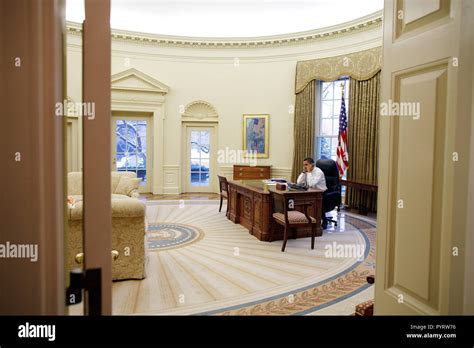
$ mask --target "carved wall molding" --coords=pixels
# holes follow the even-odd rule
[[[382,64],[382,47],[378,47],[371,49],[349,54],[326,58],[302,61],[297,62],[296,78],[295,93],[299,93],[305,88],[307,84],[313,80],[332,81],[336,80],[342,76],[349,76],[357,80],[366,80],[372,77],[381,70]]]
[[[197,100],[190,103],[184,108],[184,112],[182,114],[182,121],[188,121],[193,122],[191,121],[206,122],[218,122],[218,115],[217,111],[213,105],[203,100]]]
[[[375,13],[352,21],[329,27],[309,31],[279,35],[248,38],[205,38],[161,35],[112,29],[112,40],[119,41],[133,42],[139,44],[149,44],[168,47],[180,47],[201,48],[205,49],[214,48],[239,48],[266,48],[313,43],[322,40],[330,39],[352,34],[382,26],[382,10]],[[67,22],[67,33],[74,35],[82,35],[82,23]]]

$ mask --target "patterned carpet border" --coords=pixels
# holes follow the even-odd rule
[[[355,227],[364,238],[367,246],[364,256],[364,260],[356,262],[347,269],[334,276],[312,285],[299,289],[274,296],[261,300],[220,309],[195,314],[197,315],[305,315],[335,304],[353,296],[370,287],[366,280],[367,276],[375,273],[375,237],[376,233],[375,224],[365,220],[359,219],[346,213],[345,221]]]

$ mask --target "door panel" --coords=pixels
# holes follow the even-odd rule
[[[453,154],[456,150],[456,142],[466,142],[466,135],[459,126],[465,122],[466,115],[458,102],[459,67],[454,62],[460,57],[461,27],[461,7],[466,6],[467,2],[459,1],[386,0],[384,14],[384,62],[382,72],[381,106],[398,105],[399,111],[380,118],[380,141],[379,188],[375,306],[375,314],[456,314],[462,304],[462,275],[462,259],[453,257],[453,246],[462,244],[464,230],[453,228],[457,225],[461,227],[468,213],[457,206],[454,214],[455,200],[466,198],[460,189],[468,183],[458,174],[455,178],[455,165],[458,170],[465,165],[453,162]],[[401,115],[401,109],[411,107],[411,114]],[[418,107],[419,113],[412,112]]]
[[[394,139],[393,150],[396,164],[392,168],[393,183],[391,188],[403,202],[403,209],[399,209],[397,205],[392,205],[389,218],[391,222],[390,231],[391,248],[386,251],[389,253],[390,275],[388,286],[398,293],[403,292],[429,306],[434,310],[439,309],[439,292],[438,286],[439,278],[441,223],[440,218],[443,212],[443,197],[441,191],[433,190],[433,187],[442,187],[443,183],[444,149],[445,137],[447,62],[440,65],[419,67],[408,72],[394,74],[396,101],[419,102],[423,109],[423,116],[418,121],[411,118],[394,118]],[[408,175],[404,173],[425,173],[422,175]],[[420,206],[420,196],[426,202]],[[414,148],[421,155],[413,155]],[[418,265],[412,268],[414,262]]]
[[[396,39],[403,35],[408,36],[417,32],[428,30],[433,26],[439,26],[443,20],[449,20],[451,3],[451,0],[397,0],[396,5],[396,12],[397,19],[395,27],[395,31]]]
[[[86,272],[98,270],[100,286],[100,301],[98,307],[90,291],[86,292],[85,302],[86,314],[95,314],[110,315],[112,311],[112,300],[111,296],[112,286],[112,260],[111,256],[112,246],[111,217],[111,175],[110,155],[111,139],[110,135],[111,95],[110,82],[111,68],[110,0],[97,1],[93,0],[85,0],[85,17],[83,39],[83,102],[95,104],[95,113],[94,118],[83,117],[83,197],[84,253],[84,268]]]

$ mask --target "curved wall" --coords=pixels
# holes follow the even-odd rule
[[[380,46],[382,42],[381,13],[342,25],[316,31],[280,36],[240,40],[236,39],[221,40],[165,37],[120,31],[113,31],[112,53],[112,75],[133,67],[170,87],[165,97],[164,134],[163,193],[183,192],[180,174],[182,166],[182,127],[180,110],[194,100],[204,100],[213,105],[219,114],[218,137],[218,149],[242,150],[242,114],[270,113],[269,159],[258,159],[258,165],[273,165],[273,176],[290,176],[293,150],[293,115],[291,111],[294,100],[296,61],[341,55]],[[68,94],[74,101],[81,100],[81,86],[79,82],[81,75],[81,41],[80,28],[71,23],[68,27],[67,50]],[[219,173],[231,174],[232,164],[219,164]]]

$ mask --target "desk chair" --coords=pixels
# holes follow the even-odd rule
[[[279,193],[271,192],[273,201],[273,205],[275,213],[272,214],[273,219],[271,227],[270,243],[273,239],[274,231],[274,223],[278,223],[284,227],[284,237],[281,251],[284,253],[290,230],[292,230],[294,238],[296,238],[296,228],[301,227],[311,227],[311,249],[314,249],[314,245],[316,230],[316,225],[317,221],[315,218],[308,215],[308,206],[312,206],[312,203],[303,202],[301,203],[296,203],[297,201],[295,195],[291,193]],[[292,207],[296,207],[299,206],[303,206],[304,213],[296,210],[292,210]]]
[[[323,171],[325,177],[327,189],[323,195],[323,199],[322,220],[323,218],[322,228],[326,230],[328,222],[334,223],[334,226],[337,226],[337,221],[331,218],[326,218],[326,213],[332,211],[337,207],[339,212],[341,204],[341,187],[339,177],[339,173],[338,168],[336,162],[331,159],[321,159],[316,162],[316,166]]]
[[[228,189],[228,182],[226,178],[227,177],[220,176],[218,175],[219,182],[220,196],[220,203],[219,212],[221,212],[223,201],[224,197],[227,201],[226,216],[228,215],[229,207],[228,196],[229,198]]]

